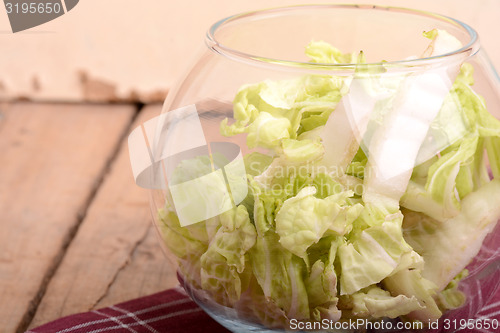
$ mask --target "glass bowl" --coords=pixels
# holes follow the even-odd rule
[[[390,329],[400,331],[442,328],[454,320],[472,319],[499,287],[500,229],[496,226],[500,215],[500,120],[499,78],[480,45],[476,32],[469,26],[451,18],[422,11],[369,5],[305,5],[243,13],[220,20],[208,29],[204,47],[193,67],[168,95],[161,114],[131,135],[131,151],[143,149],[133,163],[137,184],[151,189],[151,204],[154,220],[169,258],[177,264],[179,280],[190,296],[212,317],[233,332],[278,332],[292,330],[347,332]]]

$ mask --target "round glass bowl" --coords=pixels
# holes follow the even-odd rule
[[[178,278],[191,297],[215,319],[233,332],[260,332],[308,329],[337,332],[352,331],[345,323],[356,322],[359,332],[370,325],[402,325],[400,331],[443,324],[445,319],[471,319],[497,290],[500,279],[499,261],[500,165],[499,79],[479,43],[476,32],[464,23],[441,15],[407,9],[366,5],[312,5],[271,9],[240,14],[218,21],[208,30],[204,48],[194,66],[170,92],[149,140],[153,162],[145,181],[150,189],[153,215],[168,256],[178,265]]]

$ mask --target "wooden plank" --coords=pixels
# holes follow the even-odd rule
[[[0,132],[5,122],[6,124],[5,118],[6,118],[5,114],[7,109],[11,106],[11,103],[3,101],[0,101]]]
[[[134,114],[134,106],[79,105],[63,104],[37,104],[23,103],[10,106],[2,109],[3,116],[0,134],[0,325],[0,331],[8,333],[20,331],[27,325],[51,276],[56,268],[82,217],[121,139],[127,130]]]
[[[167,260],[159,245],[160,239],[157,234],[157,230],[151,223],[145,238],[133,252],[127,265],[118,274],[106,293],[94,307],[96,309],[109,306],[114,304],[146,295],[149,295],[178,285],[178,281],[171,262]]]
[[[125,139],[109,174],[100,188],[76,236],[70,246],[60,266],[50,283],[30,327],[35,327],[62,316],[90,310],[163,290],[176,284],[175,272],[161,251],[152,226],[147,191],[135,185],[130,167],[127,143]],[[145,107],[133,127],[159,114],[161,106]]]
[[[4,112],[3,112],[6,107],[6,106],[3,105],[3,103],[0,103],[0,128],[1,128],[4,122],[3,119],[4,121],[5,115],[4,117]]]

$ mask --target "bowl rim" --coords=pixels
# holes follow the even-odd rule
[[[227,24],[249,17],[253,17],[264,16],[268,14],[277,14],[300,10],[328,8],[332,9],[375,10],[398,12],[420,16],[424,16],[453,25],[468,34],[469,40],[465,45],[458,49],[450,52],[429,57],[423,57],[419,58],[390,61],[364,63],[363,66],[379,66],[382,62],[385,67],[410,67],[434,65],[438,65],[453,59],[471,56],[478,52],[480,48],[478,35],[476,31],[467,24],[454,18],[428,11],[403,7],[366,4],[305,4],[301,5],[282,6],[244,12],[226,17],[212,24],[206,33],[205,40],[206,45],[213,51],[226,57],[245,62],[256,62],[261,64],[291,67],[306,69],[331,70],[351,70],[356,67],[357,63],[344,63],[334,64],[287,60],[260,56],[253,54],[244,52],[228,46],[217,40],[216,33]]]

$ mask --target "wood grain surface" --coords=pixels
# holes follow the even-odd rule
[[[108,166],[128,130],[137,108],[131,105],[88,105],[20,103],[0,106],[0,316],[0,332],[20,332],[28,325],[47,286],[83,218]],[[113,260],[114,251],[109,249],[102,261]],[[90,253],[83,253],[82,261],[91,259]],[[121,239],[117,239],[114,245],[119,248]],[[100,277],[95,274],[94,281]]]
[[[130,166],[126,139],[124,140],[117,156],[91,204],[85,217],[61,264],[52,279],[29,327],[35,327],[60,317],[79,312],[91,310],[125,301],[169,288],[177,284],[174,270],[161,251],[154,227],[151,222],[147,191],[135,185]],[[160,113],[160,106],[150,106],[141,111],[132,128]]]

